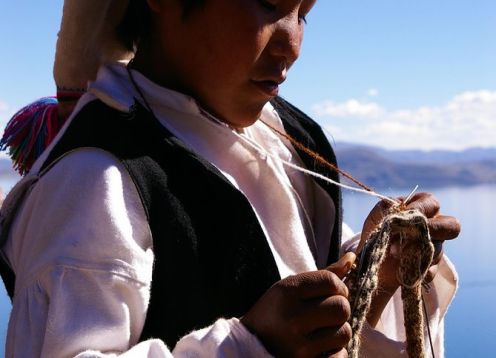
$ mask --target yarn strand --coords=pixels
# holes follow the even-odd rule
[[[263,122],[271,130],[290,141],[295,147],[303,151],[318,161],[321,165],[337,172],[357,184],[359,188],[340,183],[320,174],[291,163],[268,151],[255,141],[240,133],[202,108],[201,113],[208,119],[222,126],[229,128],[235,136],[255,150],[262,157],[270,157],[296,170],[342,188],[374,196],[389,202],[394,205],[389,209],[391,214],[386,216],[373,235],[375,239],[369,242],[371,249],[367,250],[368,263],[363,265],[364,255],[361,256],[359,271],[353,268],[347,277],[350,284],[350,302],[354,302],[350,323],[352,327],[353,334],[348,346],[348,353],[351,358],[358,357],[361,330],[371,303],[371,298],[378,285],[378,271],[387,251],[390,237],[395,228],[400,227],[400,232],[408,232],[410,237],[405,247],[409,249],[407,257],[401,257],[400,264],[399,278],[402,285],[402,297],[405,302],[404,308],[405,326],[407,333],[407,351],[410,358],[423,358],[423,323],[420,305],[422,300],[421,291],[421,284],[424,276],[431,262],[434,249],[430,239],[427,227],[427,218],[417,211],[404,211],[404,204],[410,200],[418,186],[401,202],[377,193],[351,176],[330,163],[318,154],[284,133]],[[128,66],[128,73],[131,80],[149,111],[155,117],[152,109],[135,81],[131,71]],[[408,244],[418,238],[418,245],[422,246],[422,251],[410,251],[417,246]],[[420,256],[416,252],[428,252]],[[362,273],[362,265],[366,266]]]
[[[312,150],[290,136],[283,132],[266,122],[261,119],[258,119],[263,123],[269,128],[276,133],[286,139],[292,144],[296,147],[304,152],[309,155],[316,160],[323,166],[328,168],[340,174],[360,187],[369,192],[373,192],[373,190],[353,177],[352,175],[332,164],[326,160],[319,154]]]
[[[231,127],[208,112],[202,109],[202,114],[214,122],[232,130],[232,133],[259,153],[260,155],[270,157],[284,164],[285,165],[303,173],[320,179],[330,184],[335,185],[348,190],[357,192],[376,197],[389,202],[395,206],[400,205],[400,202],[384,195],[378,193],[360,182],[349,174],[336,167],[327,161],[317,153],[305,147],[305,146],[289,136],[277,130],[265,122],[261,121],[278,134],[286,138],[297,147],[318,160],[320,164],[345,176],[358,185],[360,188],[355,187],[338,182],[327,177],[321,174],[299,166],[281,158],[275,154],[271,153],[254,141],[246,136],[232,129]]]
[[[436,358],[436,356],[434,350],[432,336],[429,323],[428,320],[428,313],[426,305],[423,294],[422,293],[421,300],[422,298],[422,303],[424,315],[426,323],[427,330],[430,346],[432,357],[432,358]]]

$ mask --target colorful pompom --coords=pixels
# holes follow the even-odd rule
[[[64,123],[64,120],[59,118],[58,111],[58,100],[54,97],[45,97],[31,104],[17,112],[8,123],[4,131],[3,137],[0,141],[0,150],[4,150],[9,149],[9,153],[13,161],[13,166],[21,175],[25,175],[30,169],[35,161],[54,138]]]

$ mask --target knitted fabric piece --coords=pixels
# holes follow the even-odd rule
[[[398,234],[400,238],[400,263],[397,275],[401,285],[404,316],[404,323],[407,340],[407,351],[410,358],[424,358],[424,327],[421,302],[421,284],[432,261],[434,250],[429,234],[426,217],[417,210],[394,212],[386,216],[381,223],[372,234],[360,259],[359,266],[350,273],[348,283],[350,290],[350,301],[352,308],[352,314],[349,320],[353,334],[348,347],[348,355],[352,358],[358,357],[360,346],[360,336],[364,321],[370,308],[371,300],[377,288],[378,282],[378,272],[388,250],[390,238]]]

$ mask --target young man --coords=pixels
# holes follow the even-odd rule
[[[110,21],[108,15],[122,14],[125,7],[117,1],[120,11],[111,10],[112,1],[82,2],[66,0],[58,48],[59,82],[83,79],[83,85],[61,84],[62,90],[83,87],[86,80],[93,80],[61,132],[30,171],[25,182],[38,178],[16,215],[3,251],[15,276],[15,292],[7,345],[7,356],[93,356],[258,357],[271,354],[285,357],[346,356],[345,348],[350,337],[348,291],[341,280],[352,264],[353,254],[345,255],[338,263],[341,237],[341,214],[339,189],[286,168],[281,159],[337,179],[337,174],[317,168],[312,158],[294,147],[270,128],[276,126],[334,163],[334,155],[318,124],[276,95],[290,68],[299,55],[307,15],[315,4],[315,0],[206,0],[201,2],[173,0],[132,1],[125,19],[146,15],[149,20],[132,37],[138,51],[129,65],[112,62],[129,55],[114,32],[118,21]],[[429,194],[416,195],[408,207],[420,209],[429,219],[435,241],[456,237],[459,229],[455,219],[439,216],[439,204]],[[442,318],[454,289],[453,273],[445,268],[429,299],[438,352],[442,350]],[[364,347],[364,355],[401,356],[403,345],[368,327]],[[395,275],[384,272],[379,280],[383,292],[374,301],[369,321],[375,326],[388,302],[397,307],[391,299],[398,286]],[[379,205],[365,223],[364,237],[384,215]],[[398,332],[397,318],[392,316],[384,323],[386,331]],[[78,56],[70,47],[92,50],[75,63],[68,60]],[[389,272],[395,272],[394,258],[389,259]],[[86,37],[95,29],[102,29],[92,38]]]

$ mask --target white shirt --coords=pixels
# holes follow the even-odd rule
[[[33,186],[15,219],[5,250],[6,255],[16,274],[16,291],[8,332],[6,352],[8,357],[260,357],[269,356],[261,344],[236,318],[222,318],[201,330],[193,332],[181,339],[175,347],[166,347],[161,340],[150,340],[137,344],[145,319],[149,300],[153,259],[152,238],[143,208],[134,184],[120,161],[107,152],[92,148],[82,148],[67,154]],[[322,189],[311,180],[297,172],[285,168],[276,159],[261,156],[243,143],[229,130],[205,119],[191,98],[158,86],[135,72],[136,80],[161,123],[180,139],[214,165],[248,198],[267,237],[281,276],[316,269],[315,261],[322,267],[328,250],[328,239],[333,226],[334,209],[332,201]],[[396,296],[384,313],[381,327],[376,330],[366,328],[363,341],[367,357],[405,357],[401,324],[401,302]],[[125,68],[120,65],[103,67],[97,79],[80,102],[75,113],[91,100],[98,98],[116,109],[127,111],[139,96],[129,82]],[[456,277],[448,261],[443,261],[442,267],[434,282],[434,288],[428,298],[431,326],[436,342],[437,357],[442,357],[443,317],[456,287]],[[243,133],[266,149],[293,163],[301,164],[294,150],[258,121]],[[280,128],[280,119],[268,103],[262,114],[263,119]],[[35,175],[54,144],[32,168],[30,175]]]

